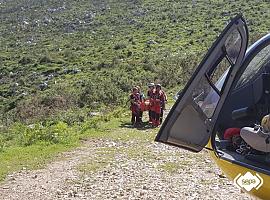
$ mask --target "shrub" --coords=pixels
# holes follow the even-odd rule
[[[95,108],[97,104],[116,105],[118,105],[122,100],[123,92],[118,88],[116,83],[112,81],[109,77],[96,76],[96,77],[89,81],[88,82],[83,90],[80,95],[80,104],[86,105],[90,107]]]
[[[0,134],[0,152],[4,151],[5,143],[4,137]]]
[[[67,143],[71,137],[73,133],[72,133],[70,128],[68,128],[67,124],[66,124],[62,122],[59,122],[55,124],[47,127],[40,124],[36,124],[30,125],[28,126],[20,123],[16,123],[10,128],[9,132],[13,134],[17,144],[23,146],[28,146],[39,143],[47,143],[51,144],[62,143]]]
[[[45,120],[50,117],[55,116],[59,112],[72,108],[76,108],[78,103],[78,96],[74,90],[66,85],[59,85],[54,88],[45,92],[37,94],[31,98],[20,101],[16,107],[16,117],[21,121],[27,123],[36,123],[34,122]]]
[[[79,109],[74,108],[63,111],[65,110],[58,113],[56,116],[52,117],[55,122],[55,119],[58,120],[62,121],[70,126],[71,125],[78,124],[83,122],[88,118],[87,113],[87,109]]]
[[[39,63],[42,64],[46,64],[53,63],[52,59],[48,56],[44,56],[40,59]]]
[[[119,42],[116,44],[115,45],[113,48],[114,50],[118,50],[123,49],[127,47],[126,43],[122,42]]]
[[[26,65],[32,63],[32,62],[31,58],[27,57],[26,58],[25,56],[21,58],[18,63],[24,65]]]

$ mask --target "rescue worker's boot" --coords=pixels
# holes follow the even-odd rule
[[[131,118],[131,124],[134,125],[135,123],[135,114],[134,113],[130,114],[132,115]]]
[[[153,126],[156,127],[158,127],[160,125],[160,121],[158,120],[154,120],[153,122]]]
[[[155,127],[156,127],[156,120],[153,119],[152,122],[152,126]]]
[[[143,115],[143,113],[144,112],[140,111],[139,116],[139,123],[142,124],[143,123],[142,119]]]
[[[164,111],[162,107],[161,109],[160,118],[160,124],[162,124]]]

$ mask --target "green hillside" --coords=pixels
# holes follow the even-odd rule
[[[268,32],[270,23],[269,1],[219,1],[215,0],[199,1],[124,0],[38,0],[16,0],[12,1],[0,0],[0,14],[1,18],[0,31],[0,114],[2,127],[11,124],[15,121],[29,124],[50,119],[64,121],[71,125],[76,122],[83,122],[89,113],[106,107],[123,106],[126,100],[125,98],[133,85],[141,85],[145,88],[146,83],[154,81],[160,82],[167,90],[175,91],[183,86],[203,55],[231,17],[241,12],[247,20],[252,39],[257,38]]]
[[[114,139],[121,139],[120,129],[129,123],[127,100],[132,85],[141,85],[145,92],[147,82],[159,82],[164,86],[170,99],[176,91],[182,88],[203,56],[230,18],[241,12],[247,20],[251,42],[267,33],[270,26],[270,3],[266,1],[220,1],[214,0],[208,1],[196,0],[190,1],[130,0],[0,0],[0,155],[0,181],[9,173],[26,167],[31,169],[42,166],[56,154],[79,145],[81,140],[93,137],[100,138],[104,136]],[[134,137],[149,137],[144,133],[140,135],[130,135]],[[124,137],[131,136],[122,131]],[[155,128],[150,134],[155,134]]]

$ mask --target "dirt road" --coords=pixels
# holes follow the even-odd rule
[[[242,193],[226,178],[220,175],[221,173],[209,157],[206,151],[196,154],[170,146],[139,140],[114,141],[106,139],[92,139],[85,142],[83,146],[72,151],[61,154],[56,158],[54,162],[50,163],[43,169],[31,171],[25,170],[9,175],[5,181],[0,186],[0,199],[11,200],[9,199],[32,200],[59,199],[240,199],[252,199],[246,195]],[[151,130],[140,131],[141,134],[151,134]],[[131,131],[127,128],[122,128],[121,131]]]

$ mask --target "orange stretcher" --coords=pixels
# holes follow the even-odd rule
[[[148,100],[141,102],[140,107],[141,111],[145,111],[150,110],[150,101]]]

